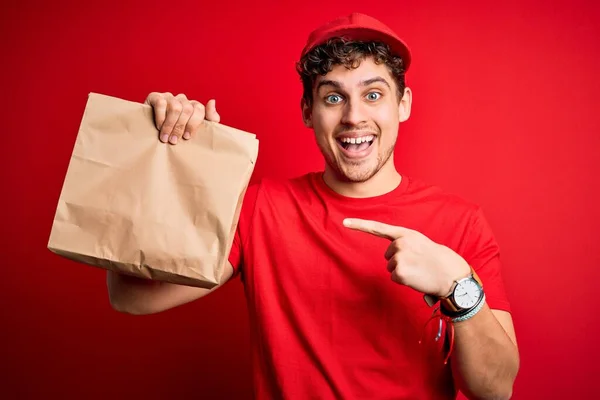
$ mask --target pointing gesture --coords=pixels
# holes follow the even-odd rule
[[[375,235],[392,241],[417,232],[404,227],[394,226],[375,221],[359,219],[345,219],[343,224],[347,227]]]
[[[394,282],[405,285],[425,294],[441,297],[448,295],[455,280],[468,276],[470,272],[470,268],[468,264],[462,257],[446,246],[436,243],[424,235],[417,231],[403,227],[390,225],[375,221],[349,218],[344,220],[344,226],[354,230],[360,231],[387,239],[391,242],[384,256],[387,261],[387,269],[391,274],[391,278]]]

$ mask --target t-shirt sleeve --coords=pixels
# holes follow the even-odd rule
[[[244,261],[244,246],[249,233],[260,187],[260,183],[249,185],[243,199],[238,224],[235,231],[232,245],[228,259],[234,270],[234,277],[238,275],[242,272]]]
[[[465,259],[477,273],[481,280],[483,285],[486,301],[491,309],[503,310],[510,312],[510,304],[505,289],[504,282],[502,276],[502,267],[500,259],[500,250],[491,228],[482,211],[481,208],[477,208],[471,222],[467,236],[466,246],[464,254]]]

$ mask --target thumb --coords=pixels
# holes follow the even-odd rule
[[[212,100],[209,100],[206,106],[206,110],[205,119],[206,119],[210,121],[219,123],[220,121],[220,116],[217,111],[216,108],[216,100],[214,99],[210,99]]]

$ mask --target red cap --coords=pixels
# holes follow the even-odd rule
[[[381,41],[389,45],[393,53],[402,58],[405,71],[407,71],[411,61],[411,54],[410,50],[404,41],[397,36],[391,29],[376,19],[367,15],[359,13],[352,13],[352,14],[338,18],[329,22],[314,30],[309,36],[305,47],[302,52],[301,57],[317,46],[334,37],[343,37],[354,40],[374,40]]]

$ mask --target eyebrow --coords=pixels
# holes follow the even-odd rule
[[[387,87],[391,89],[390,84],[383,78],[378,76],[376,77],[364,80],[359,83],[360,86],[368,86],[374,83],[384,83]],[[321,80],[318,84],[315,91],[319,91],[320,88],[324,86],[331,86],[337,89],[342,89],[343,86],[340,82],[332,80]]]

